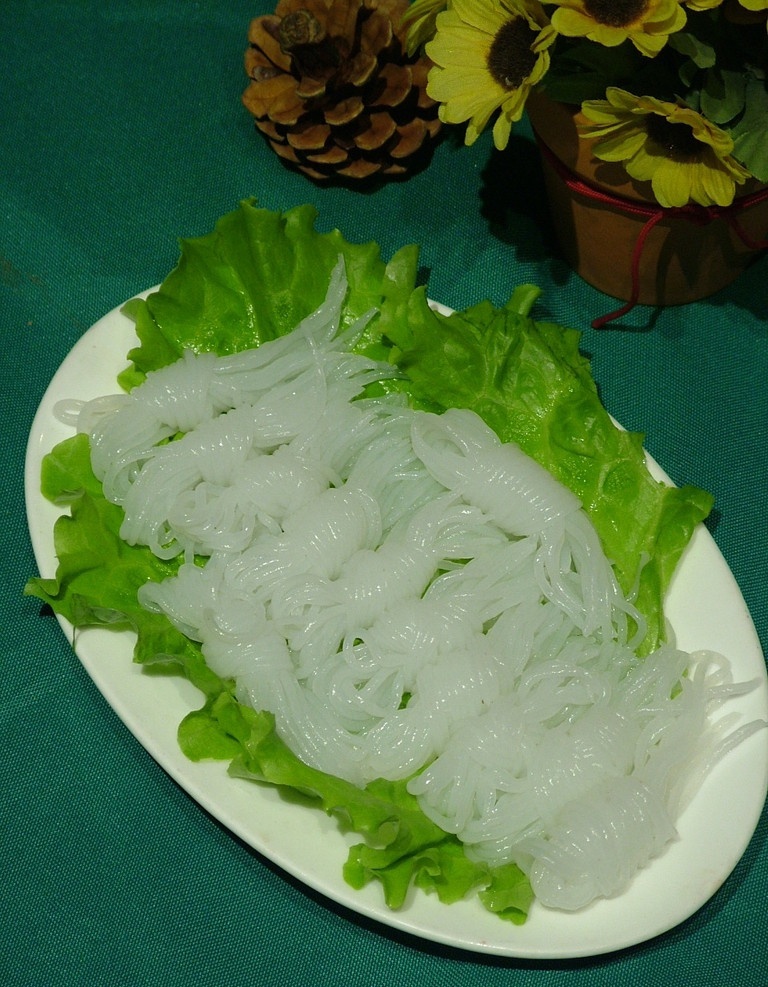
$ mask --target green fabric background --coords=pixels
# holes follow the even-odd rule
[[[133,739],[98,694],[55,623],[20,591],[35,567],[23,509],[23,458],[31,420],[43,391],[65,354],[94,320],[133,294],[160,281],[177,260],[177,237],[202,234],[247,195],[276,210],[311,201],[320,209],[320,229],[339,227],[350,240],[378,240],[386,257],[407,242],[420,242],[433,298],[460,307],[486,296],[501,304],[519,281],[535,281],[545,289],[538,312],[585,330],[583,341],[608,408],[625,426],[647,433],[647,447],[675,479],[710,488],[718,501],[713,533],[744,591],[765,649],[768,644],[768,526],[765,521],[768,433],[768,259],[759,260],[733,287],[698,305],[658,312],[638,307],[616,328],[595,332],[589,322],[615,304],[580,281],[555,257],[535,153],[523,126],[505,154],[495,153],[486,137],[469,151],[446,139],[425,171],[373,191],[319,187],[285,169],[261,141],[240,102],[247,24],[269,8],[260,0],[4,0],[0,17],[0,319],[4,422],[2,628],[0,699],[0,984],[11,986],[101,985],[413,985],[572,985],[689,984],[698,987],[767,987],[768,976],[768,820],[765,816],[741,864],[715,897],[683,926],[643,946],[592,961],[535,963],[486,958],[410,939],[346,913],[296,883],[244,846],[184,794]]]

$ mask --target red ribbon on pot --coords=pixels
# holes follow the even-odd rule
[[[597,318],[591,324],[593,328],[599,329],[628,313],[638,302],[640,286],[640,263],[647,237],[660,220],[667,218],[683,218],[696,225],[702,226],[719,219],[724,219],[748,250],[759,251],[768,248],[768,239],[752,239],[738,222],[738,215],[744,210],[768,199],[768,187],[739,198],[729,205],[705,207],[697,204],[690,204],[680,207],[663,207],[658,204],[646,204],[609,192],[592,184],[567,167],[536,134],[536,138],[540,151],[568,189],[587,198],[646,220],[636,240],[631,257],[631,292],[629,300],[617,310]]]

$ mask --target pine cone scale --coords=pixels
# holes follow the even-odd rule
[[[296,128],[290,131],[287,136],[288,143],[297,151],[303,150],[308,151],[315,151],[322,150],[326,147],[331,131],[329,126],[321,124],[317,124],[300,129]]]
[[[395,160],[406,158],[417,150],[429,136],[429,132],[425,122],[416,118],[399,129],[399,142],[390,149],[390,154]]]
[[[373,99],[370,105],[377,107],[397,107],[407,98],[414,88],[413,75],[409,66],[387,65],[381,71],[380,78],[384,86],[381,94]]]
[[[368,53],[360,52],[346,63],[344,70],[345,81],[355,87],[361,87],[367,83],[372,77],[378,68],[378,62],[375,56]]]
[[[397,128],[394,120],[386,113],[372,114],[367,125],[354,139],[355,145],[362,150],[374,151],[383,147],[392,137],[395,133]]]
[[[246,57],[257,52],[264,58],[285,72],[290,71],[290,56],[281,50],[277,37],[280,19],[272,14],[264,17],[252,20],[249,28],[248,37],[250,47],[246,53]],[[247,62],[246,63],[246,72],[250,75]]]
[[[341,127],[350,123],[357,118],[364,108],[364,104],[361,98],[356,96],[352,96],[327,109],[324,113],[324,117],[327,123],[336,127]]]
[[[360,46],[362,51],[377,53],[387,49],[392,43],[394,34],[392,22],[386,17],[375,12],[363,23],[360,40]]]
[[[338,173],[345,177],[360,179],[367,178],[381,170],[381,166],[375,162],[360,158],[348,165],[337,169]]]
[[[324,95],[326,91],[327,85],[325,80],[316,79],[304,77],[296,87],[296,92],[302,101],[308,101],[315,100]]]
[[[336,2],[326,5],[326,21],[329,34],[333,37],[348,39],[353,37],[356,29],[360,5],[358,0],[336,0]]]
[[[244,99],[249,110],[258,118],[269,117],[278,122],[290,125],[296,122],[302,111],[302,102],[297,98],[295,83],[290,76],[278,75],[252,82],[244,94]]]
[[[347,160],[348,154],[346,150],[338,145],[333,145],[324,151],[319,153],[312,152],[306,155],[307,160],[320,165],[336,165],[341,164]]]

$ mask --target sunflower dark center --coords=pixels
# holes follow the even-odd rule
[[[494,80],[503,88],[510,91],[518,88],[531,73],[536,65],[537,55],[530,50],[537,33],[531,29],[524,18],[518,17],[505,22],[495,36],[489,51],[487,62],[489,71]]]
[[[657,114],[650,114],[646,119],[646,131],[650,140],[660,148],[666,156],[681,161],[691,161],[701,157],[704,146],[694,135],[690,127],[685,124],[671,122],[667,119]]]
[[[646,11],[649,5],[649,0],[584,0],[584,11],[598,23],[606,26],[618,28],[626,27],[640,18]]]

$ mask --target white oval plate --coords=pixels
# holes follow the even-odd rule
[[[434,896],[414,891],[404,908],[394,913],[384,905],[378,884],[356,892],[342,879],[342,866],[355,835],[344,836],[325,813],[283,800],[275,789],[228,777],[224,762],[195,764],[185,758],[177,745],[176,727],[186,713],[202,704],[199,692],[179,677],[147,676],[132,662],[133,634],[93,628],[78,633],[75,648],[82,663],[110,706],[147,751],[197,802],[245,842],[305,884],[355,912],[424,939],[472,951],[529,959],[575,958],[607,953],[653,938],[686,920],[715,893],[740,860],[758,823],[768,788],[768,730],[753,734],[714,769],[679,821],[679,839],[637,876],[625,893],[572,914],[550,910],[535,904],[525,925],[514,926],[485,911],[476,899],[445,906]],[[713,649],[729,657],[737,680],[758,680],[758,687],[728,705],[743,722],[768,718],[768,680],[763,655],[751,617],[730,570],[706,529],[699,526],[684,556],[669,592],[667,611],[682,649]],[[65,398],[87,399],[117,390],[115,378],[126,365],[126,352],[137,343],[132,322],[117,308],[102,318],[81,338],[63,362],[44,395],[31,429],[24,472],[29,531],[41,576],[53,576],[57,567],[51,530],[60,511],[42,497],[39,487],[42,456],[72,432],[53,417],[54,403]],[[68,640],[74,640],[70,624],[60,621]],[[669,480],[653,461],[650,466],[660,479]]]

